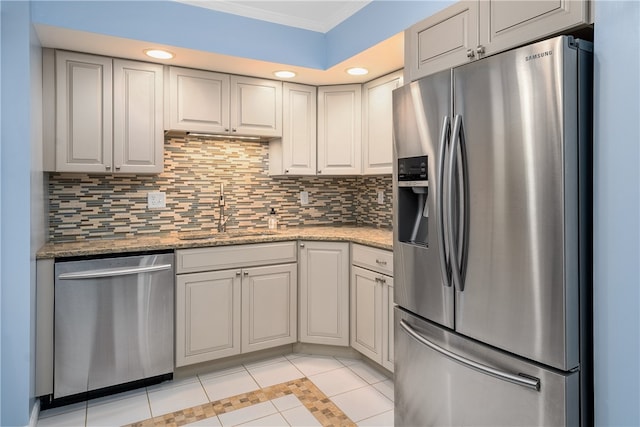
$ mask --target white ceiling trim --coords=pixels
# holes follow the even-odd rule
[[[257,1],[211,0],[176,0],[176,1],[194,6],[206,8],[222,12],[308,30],[317,32],[326,33],[367,5],[372,0],[348,0],[344,1],[330,0],[319,1],[309,0],[301,0],[271,1],[267,0]]]

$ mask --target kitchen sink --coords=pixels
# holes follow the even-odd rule
[[[266,230],[237,230],[239,231],[216,232],[186,232],[177,234],[180,240],[193,240],[214,239],[255,236],[269,235],[276,234],[276,231]]]

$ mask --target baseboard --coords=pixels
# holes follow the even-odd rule
[[[28,426],[31,427],[36,427],[40,412],[40,400],[35,398],[35,402],[32,409],[30,418]]]

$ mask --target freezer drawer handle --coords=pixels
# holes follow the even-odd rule
[[[410,336],[433,350],[454,361],[479,372],[518,385],[540,391],[540,381],[539,379],[521,374],[515,375],[486,366],[469,359],[460,356],[433,343],[422,336],[417,332],[404,320],[400,320],[400,325]]]
[[[108,277],[128,275],[163,271],[172,269],[172,264],[162,264],[158,265],[141,267],[124,268],[102,269],[60,274],[58,277],[61,280],[76,280]]]

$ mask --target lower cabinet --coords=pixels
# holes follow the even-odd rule
[[[349,346],[349,243],[336,242],[304,241],[299,243],[299,288],[300,294],[299,317],[299,342],[310,343],[343,346]]]
[[[242,286],[242,319],[241,352],[248,352],[297,342],[297,263],[243,269]]]
[[[240,346],[241,318],[241,275],[235,270],[218,271],[178,275],[176,279],[176,366],[183,366],[238,354],[242,351]]]
[[[176,366],[179,367],[296,342],[297,338],[297,269],[294,241],[270,244],[242,245],[224,247],[177,250],[176,303]],[[248,266],[221,270],[216,270],[223,260],[230,257],[242,261]],[[195,269],[216,271],[189,272]],[[251,264],[274,264],[256,266]]]
[[[351,277],[350,343],[352,347],[367,357],[393,372],[393,278],[389,275],[392,262],[392,256],[390,252],[353,244],[352,252],[353,263]]]

